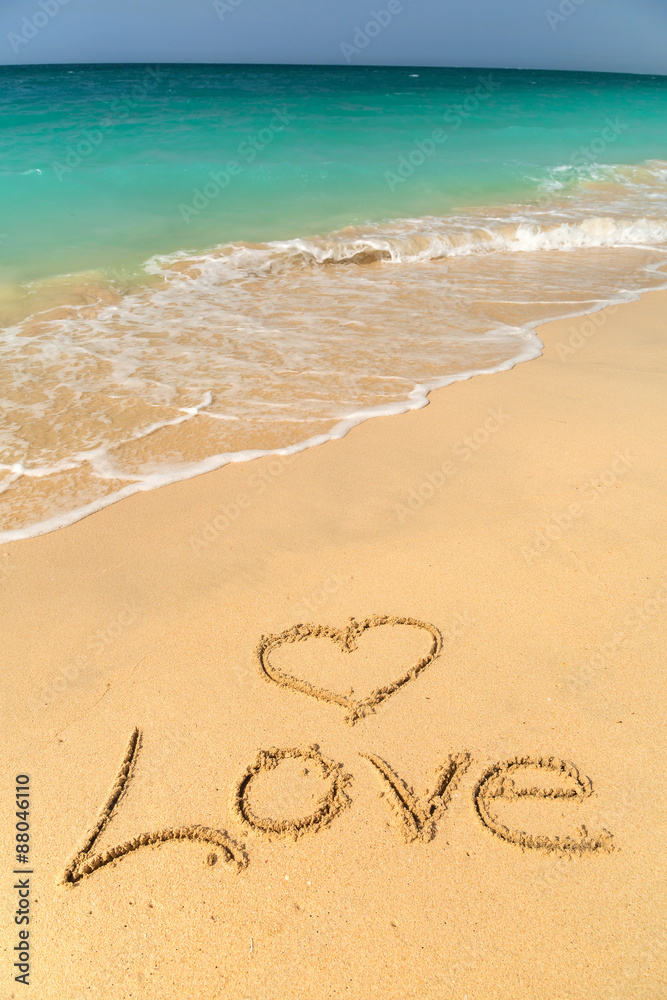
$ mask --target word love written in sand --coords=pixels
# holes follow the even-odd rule
[[[250,833],[271,839],[278,837],[298,838],[316,833],[330,824],[351,804],[347,791],[352,779],[337,763],[322,756],[317,746],[260,751],[255,762],[247,768],[233,790],[232,809],[237,820]],[[486,769],[475,785],[472,802],[477,816],[487,830],[507,843],[557,854],[580,854],[612,851],[612,836],[606,831],[591,837],[582,825],[579,837],[533,833],[509,825],[500,818],[502,807],[531,800],[544,803],[550,800],[580,802],[593,795],[590,779],[581,776],[574,765],[559,759],[518,757]],[[109,849],[95,851],[95,846],[129,788],[141,746],[140,730],[134,729],[113,788],[96,821],[79,850],[67,866],[62,881],[70,886],[141,848],[155,847],[170,841],[205,843],[221,851],[224,858],[240,871],[249,864],[245,849],[223,831],[196,825],[164,829],[142,834]],[[436,775],[433,791],[420,798],[380,756],[364,753],[382,784],[405,841],[428,841],[435,837],[437,822],[443,817],[460,778],[473,762],[469,753],[451,754]],[[273,772],[285,761],[299,761],[304,776],[312,769],[328,787],[309,813],[299,818],[262,815],[251,803],[251,788],[257,777]],[[207,864],[216,864],[218,855],[214,850],[207,855]],[[557,785],[527,784],[545,778]]]
[[[256,654],[263,676],[268,680],[280,686],[300,692],[316,699],[340,706],[345,710],[345,721],[351,725],[368,714],[372,713],[378,705],[412,680],[434,660],[441,650],[442,640],[439,631],[431,624],[407,617],[383,616],[373,616],[361,621],[351,619],[348,628],[342,629],[313,624],[299,624],[279,634],[263,636],[256,650]],[[430,645],[427,653],[400,669],[398,676],[377,687],[365,698],[352,698],[352,691],[348,694],[337,693],[286,672],[273,662],[270,654],[275,653],[286,644],[303,643],[309,640],[326,638],[336,644],[342,653],[350,654],[357,650],[359,637],[370,630],[388,626],[403,626],[430,635]]]

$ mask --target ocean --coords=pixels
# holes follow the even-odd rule
[[[534,327],[548,319],[591,313],[667,283],[667,77],[479,69],[181,65],[0,67],[0,493],[0,543],[54,530],[125,496],[273,451],[284,455],[340,436],[361,420],[425,405],[430,390],[475,374],[492,373],[538,357],[542,348]]]

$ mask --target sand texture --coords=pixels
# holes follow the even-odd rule
[[[129,498],[66,529],[0,549],[0,602],[3,625],[4,876],[1,999],[93,1000],[659,1000],[667,996],[664,676],[666,436],[665,331],[667,292],[654,292],[635,303],[543,326],[544,357],[504,373],[478,377],[437,391],[423,410],[365,422],[343,439],[289,458],[267,457]],[[30,989],[15,981],[10,970],[18,943],[14,787],[16,775],[28,775],[30,806]]]

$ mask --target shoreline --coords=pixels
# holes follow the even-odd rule
[[[522,327],[525,343],[520,351],[507,361],[485,369],[469,369],[455,375],[441,377],[426,383],[417,383],[403,400],[362,408],[338,420],[329,431],[284,447],[272,449],[255,448],[211,456],[192,464],[189,470],[179,475],[155,472],[139,482],[129,483],[116,493],[109,494],[89,503],[35,524],[13,529],[0,529],[0,552],[3,545],[36,537],[71,526],[81,520],[139,493],[148,492],[181,482],[185,482],[236,463],[254,462],[257,458],[291,457],[309,449],[343,438],[354,428],[377,417],[400,415],[429,405],[431,393],[481,375],[493,375],[512,370],[517,365],[536,360],[541,356],[543,344],[535,332],[544,325],[597,314],[636,301],[653,292],[667,290],[667,283],[600,301],[594,308],[564,314],[555,318],[539,319],[525,323]],[[200,412],[211,401],[205,399],[191,410],[190,417]],[[657,261],[651,269],[657,273],[665,267],[665,261]],[[495,334],[495,328],[491,328],[486,333]]]
[[[173,1000],[187,988],[196,997],[329,998],[523,1000],[549,996],[581,1000],[609,994],[653,1000],[662,984],[660,925],[665,911],[655,893],[655,873],[665,861],[664,744],[657,694],[663,686],[660,638],[667,598],[663,557],[665,472],[664,320],[667,290],[582,316],[574,343],[571,317],[537,326],[543,355],[488,379],[472,378],[431,395],[428,406],[358,425],[342,438],[282,460],[269,456],[133,496],[61,530],[5,545],[0,552],[0,596],[8,625],[3,686],[10,773],[29,773],[35,790],[35,869],[40,875],[38,992],[46,1000],[62,1000],[113,981],[119,998]],[[254,652],[263,635],[274,639],[301,621],[343,630],[378,616],[434,625],[441,638],[439,653],[352,725],[345,725],[343,706],[260,676]],[[238,789],[261,769],[257,751],[307,754],[312,745],[342,776],[327,822],[290,838],[258,831]],[[206,860],[209,845],[161,843],[105,864],[71,890],[56,886],[109,792],[133,728],[142,730],[141,752],[128,789],[102,838],[109,847],[151,830],[222,830],[249,855],[248,868],[236,876]],[[565,761],[576,801],[505,802],[492,820],[487,789],[518,760],[538,773]],[[451,761],[450,791],[428,840],[416,805],[412,821],[420,836],[406,843],[373,757],[383,762],[423,801],[445,759]],[[258,783],[256,813],[300,816],[318,793],[290,768]],[[280,662],[281,677],[307,675],[312,686],[341,692],[359,683],[346,659],[297,660],[308,643],[299,639]],[[428,650],[405,636],[385,649],[378,627],[365,662],[374,687],[397,680],[382,665],[420,663]]]

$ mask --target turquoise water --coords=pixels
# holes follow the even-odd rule
[[[667,283],[667,78],[519,71],[336,67],[80,66],[0,68],[0,543],[58,528],[124,497],[269,452],[289,453],[339,437],[361,420],[425,405],[429,391],[475,374],[495,372],[540,356],[536,326],[545,319],[582,315]]]
[[[629,164],[667,157],[667,78],[524,71],[333,67],[130,66],[6,67],[0,68],[0,203],[1,207],[0,282],[101,267],[137,266],[154,254],[206,247],[235,240],[262,241],[329,232],[343,226],[405,217],[438,216],[471,206],[530,201],[555,167],[572,163]],[[439,126],[447,135],[408,178],[391,187],[386,177],[412,152]],[[191,206],[196,193],[232,160],[241,168],[206,206],[185,220],[179,206]],[[599,152],[589,149],[608,127],[607,118],[620,128]],[[270,129],[277,110],[286,116],[279,131]]]

